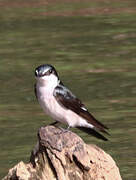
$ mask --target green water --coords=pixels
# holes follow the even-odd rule
[[[135,109],[136,99],[136,13],[128,11],[117,13],[84,15],[64,16],[46,16],[43,12],[69,12],[76,8],[78,9],[90,7],[111,7],[116,8],[118,4],[121,7],[127,7],[132,8],[136,5],[134,1],[127,1],[123,4],[115,2],[109,5],[109,4],[99,2],[76,4],[75,2],[68,5],[58,3],[51,5],[27,6],[19,4],[7,4],[11,1],[0,1],[0,86],[0,130],[1,134],[0,139],[0,178],[6,175],[7,171],[17,163],[22,160],[28,163],[30,153],[36,142],[37,138],[37,131],[39,127],[46,125],[52,122],[50,117],[45,116],[38,103],[33,92],[34,78],[34,69],[39,65],[45,63],[49,63],[55,66],[59,73],[62,81],[83,101],[96,118],[105,124],[110,128],[110,133],[109,142],[103,142],[74,129],[72,130],[77,133],[88,143],[92,143],[96,144],[103,149],[113,157],[119,167],[123,180],[136,180],[136,174],[135,170],[136,164],[135,152],[136,146],[135,140],[136,130],[136,113]],[[36,1],[29,1],[33,3]]]

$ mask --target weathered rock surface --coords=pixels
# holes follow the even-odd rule
[[[38,133],[38,142],[31,154],[30,161],[28,164],[21,162],[19,163],[11,169],[10,168],[8,175],[2,180],[122,180],[120,175],[119,170],[111,156],[106,153],[98,147],[94,145],[89,145],[85,144],[81,138],[74,133],[68,131],[64,131],[60,129],[53,126],[47,126],[45,127],[41,127]]]

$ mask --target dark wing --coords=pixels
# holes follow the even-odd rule
[[[59,85],[55,88],[54,92],[54,96],[58,102],[66,108],[71,110],[75,112],[77,114],[83,118],[87,120],[87,122],[92,124],[93,125],[99,130],[103,132],[108,134],[105,130],[105,129],[109,129],[108,128],[93,117],[89,112],[82,102],[77,98],[76,97],[76,96],[72,94],[72,92],[65,87],[61,85]]]
[[[108,139],[94,129],[92,129],[84,127],[78,127],[78,129],[84,132],[97,138],[100,139],[105,140],[103,141],[108,141]]]
[[[36,86],[36,82],[34,85],[34,92],[37,99],[37,93]]]

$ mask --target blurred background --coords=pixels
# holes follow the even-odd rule
[[[37,132],[39,128],[53,122],[50,117],[45,116],[36,99],[34,94],[33,87],[35,82],[34,73],[34,69],[41,64],[48,63],[53,65],[57,70],[64,84],[69,88],[85,103],[89,110],[95,117],[110,128],[110,133],[109,142],[103,142],[80,131],[73,129],[72,130],[82,137],[86,143],[93,143],[99,146],[113,157],[120,169],[123,180],[132,180],[136,179],[136,160],[135,156],[136,152],[136,113],[135,109],[136,99],[136,0],[84,0],[28,0],[0,0],[0,97],[0,179],[7,174],[8,170],[21,160],[25,162],[29,162],[30,153],[37,141]]]

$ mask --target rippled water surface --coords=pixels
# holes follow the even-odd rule
[[[110,133],[109,142],[103,142],[74,129],[73,130],[87,142],[96,144],[103,149],[113,157],[119,167],[123,180],[132,180],[136,179],[136,174],[135,170],[136,164],[136,160],[135,156],[136,152],[136,119],[136,112],[135,108],[136,100],[136,18],[135,9],[136,5],[135,1],[111,1],[109,5],[106,0],[89,3],[91,2],[85,1],[79,4],[78,1],[68,3],[47,3],[42,1],[38,3],[35,1],[18,1],[13,3],[0,0],[0,82],[1,86],[0,91],[0,130],[1,134],[0,139],[0,177],[6,176],[7,171],[17,163],[22,160],[28,163],[30,153],[36,142],[37,138],[37,131],[39,127],[46,125],[52,122],[51,118],[45,116],[38,103],[33,92],[34,78],[34,70],[36,66],[45,63],[49,63],[55,66],[59,73],[62,81],[83,101],[96,118],[105,124],[110,128]]]

